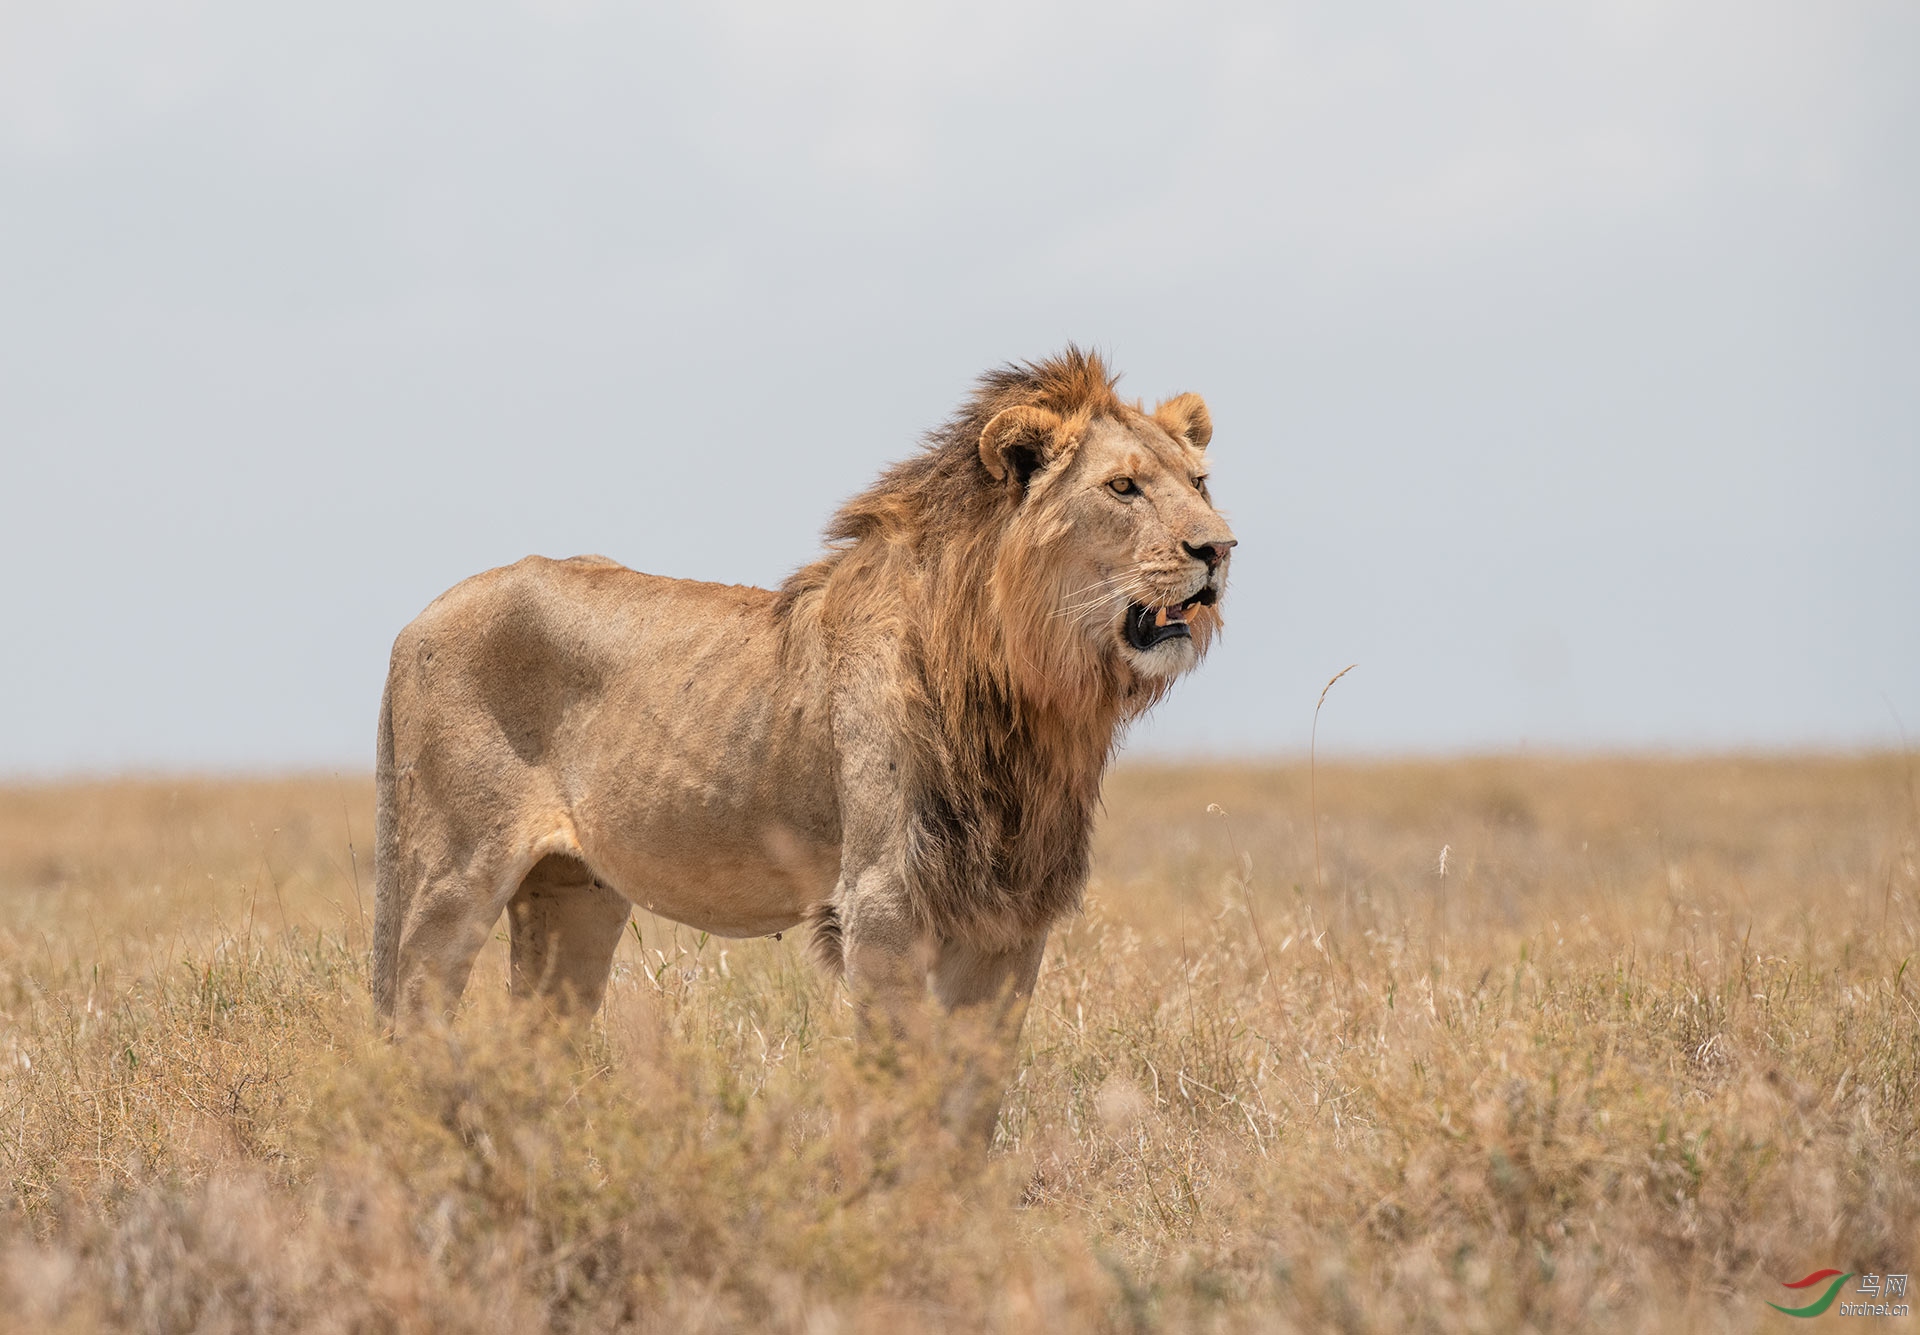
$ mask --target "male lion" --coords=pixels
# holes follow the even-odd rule
[[[395,641],[379,719],[374,996],[381,1014],[402,1022],[457,999],[483,941],[504,910],[510,921],[512,991],[582,1013],[598,1008],[632,904],[722,937],[767,936],[810,921],[815,954],[897,1027],[929,988],[943,1005],[988,1015],[1004,1060],[1019,1029],[1051,924],[1080,905],[1101,778],[1120,731],[1198,662],[1216,632],[1232,536],[1204,486],[1211,418],[1199,396],[1183,393],[1148,413],[1119,399],[1101,359],[1070,346],[1059,358],[989,372],[954,419],[835,516],[828,553],[772,591],[642,575],[604,558],[530,559],[468,579],[434,601]]]

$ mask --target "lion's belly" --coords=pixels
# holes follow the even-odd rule
[[[824,773],[782,763],[777,735],[722,774],[676,750],[630,751],[618,782],[574,804],[572,817],[584,856],[597,877],[643,908],[700,929],[727,936],[767,935],[794,926],[808,910],[829,900],[840,871],[840,832],[832,791]]]
[[[596,877],[646,910],[713,934],[730,937],[764,936],[796,926],[809,908],[828,900],[838,874],[839,850],[801,842],[777,822],[764,830],[763,848],[755,849],[732,839],[721,845],[698,839],[698,831],[663,831],[652,847],[585,847],[586,858]]]

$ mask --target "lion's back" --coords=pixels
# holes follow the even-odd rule
[[[773,594],[767,590],[648,575],[597,555],[557,560],[534,556],[465,579],[437,598],[398,634],[390,661],[389,688],[395,695],[396,727],[403,736],[410,716],[425,724],[485,725],[525,760],[535,759],[584,705],[593,705],[628,679],[654,677],[702,664],[715,665],[746,643],[770,637]],[[735,671],[754,665],[733,661]]]

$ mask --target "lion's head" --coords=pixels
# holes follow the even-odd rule
[[[1058,357],[989,372],[955,418],[930,438],[926,453],[897,465],[842,509],[829,532],[844,548],[789,581],[788,595],[840,585],[850,621],[873,617],[883,590],[889,619],[906,594],[923,603],[918,621],[930,675],[951,706],[983,676],[1004,682],[1019,699],[1053,704],[1096,724],[1104,702],[1129,717],[1157,699],[1175,677],[1195,666],[1221,627],[1220,608],[1234,536],[1208,495],[1206,453],[1213,425],[1200,396],[1182,393],[1149,410],[1121,399],[1100,357],[1071,346]]]
[[[1148,412],[1116,401],[1062,412],[1029,403],[1003,409],[990,419],[978,438],[982,465],[997,484],[1018,493],[1015,511],[1006,528],[997,572],[1003,616],[1023,629],[1024,649],[1116,668],[1138,679],[1163,682],[1195,666],[1220,624],[1219,603],[1235,538],[1207,495],[1205,449],[1211,437],[1211,419],[1198,395],[1183,394]]]

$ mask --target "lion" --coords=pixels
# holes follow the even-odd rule
[[[949,423],[836,514],[826,553],[772,590],[649,576],[602,557],[532,558],[467,579],[437,599],[396,637],[378,719],[374,1000],[396,1028],[452,1006],[501,913],[509,918],[511,991],[579,1016],[598,1010],[633,905],[721,937],[770,936],[810,923],[812,954],[851,986],[859,1010],[896,1028],[928,992],[948,1011],[991,1013],[1000,1051],[1010,1059],[1051,927],[1081,905],[1102,776],[1123,730],[1199,662],[1216,636],[1234,535],[1209,498],[1205,461],[1213,424],[1201,397],[1182,393],[1149,411],[1121,399],[1101,358],[1070,345],[1061,356],[989,371]]]

